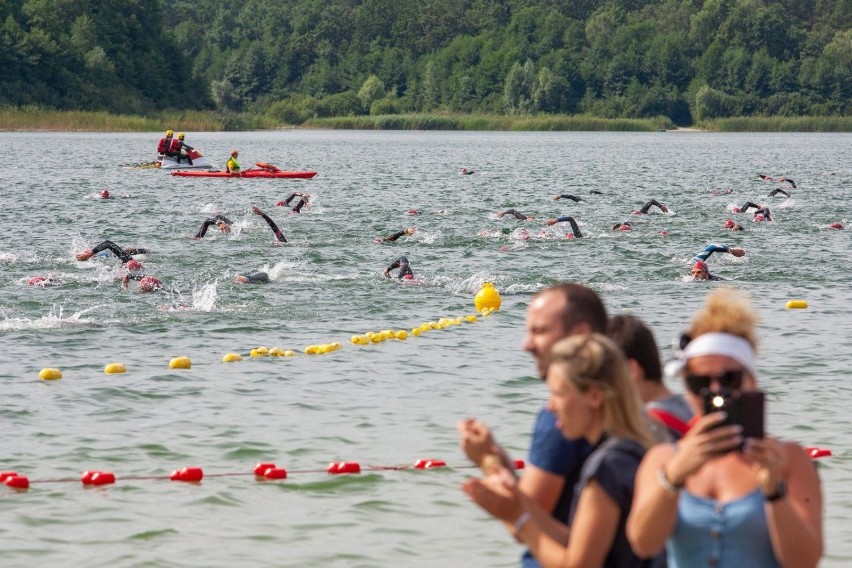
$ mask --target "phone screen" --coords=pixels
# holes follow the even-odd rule
[[[746,391],[738,393],[725,392],[713,393],[708,391],[704,393],[704,404],[705,414],[721,411],[725,411],[728,415],[727,419],[719,425],[737,424],[741,426],[743,438],[764,438],[764,418],[765,394],[761,391]]]

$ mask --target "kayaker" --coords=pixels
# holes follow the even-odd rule
[[[123,264],[126,264],[133,260],[132,255],[146,254],[150,254],[150,250],[145,248],[137,247],[130,247],[122,248],[109,240],[105,240],[94,247],[77,254],[75,258],[79,261],[86,261],[96,254],[105,250],[111,251],[114,255],[120,259]]]
[[[177,151],[176,158],[179,165],[182,157],[186,157],[187,162],[189,165],[193,165],[192,159],[189,153],[195,149],[184,142],[185,134],[180,132],[177,137]]]
[[[391,278],[390,272],[393,270],[398,269],[397,278],[409,280],[413,279],[413,274],[408,259],[404,256],[400,256],[383,271],[383,276],[387,278]]]
[[[256,206],[252,206],[252,212],[257,215],[262,216],[272,230],[277,240],[280,242],[286,243],[287,241],[285,237],[281,231],[270,217],[269,217],[261,210]]]
[[[216,225],[222,233],[230,233],[231,229],[232,221],[223,215],[218,214],[213,217],[205,219],[205,220],[194,238],[197,239],[202,239],[211,225]]]
[[[240,171],[240,167],[237,158],[239,156],[239,152],[236,150],[232,150],[229,158],[226,164],[226,171],[234,175],[239,175]]]

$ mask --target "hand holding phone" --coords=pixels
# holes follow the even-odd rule
[[[749,391],[735,392],[725,389],[718,392],[712,392],[706,389],[702,393],[704,401],[704,415],[714,412],[725,411],[728,417],[718,426],[737,424],[742,427],[742,438],[764,438],[764,418],[765,394],[761,391]]]

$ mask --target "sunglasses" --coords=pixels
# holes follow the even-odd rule
[[[730,370],[718,375],[703,375],[687,374],[685,377],[686,384],[689,391],[696,395],[700,395],[703,390],[708,390],[713,381],[716,381],[722,389],[736,390],[740,388],[743,380],[744,372],[741,370]]]

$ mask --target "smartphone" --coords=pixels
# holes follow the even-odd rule
[[[765,394],[761,391],[745,391],[736,393],[724,390],[716,393],[706,390],[703,394],[705,415],[714,412],[723,411],[727,412],[727,418],[718,426],[736,424],[742,426],[742,438],[764,438],[764,418]]]

